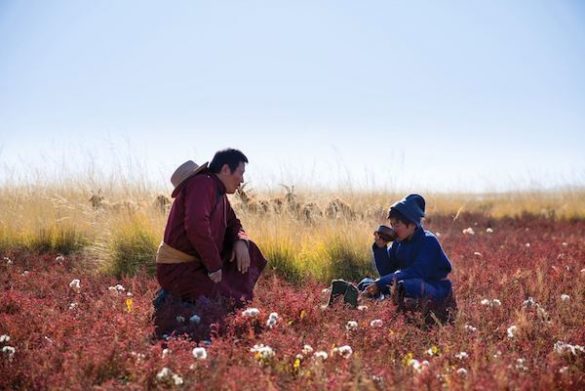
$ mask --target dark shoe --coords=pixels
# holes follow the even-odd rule
[[[353,285],[348,283],[347,288],[344,295],[344,302],[350,305],[354,308],[356,308],[358,304],[358,300],[359,292],[357,288]]]
[[[333,280],[332,279],[330,297],[328,303],[328,305],[332,305],[332,304],[336,298],[340,296],[345,294],[346,290],[347,290],[348,284],[345,280],[337,279]]]
[[[166,300],[168,296],[168,292],[161,288],[155,293],[155,296],[152,302],[153,306],[155,310],[156,311],[160,310],[162,306]]]
[[[391,289],[391,297],[393,301],[393,303],[399,307],[399,309],[405,308],[404,307],[405,289],[403,284],[402,281],[399,282],[393,285],[393,289]]]

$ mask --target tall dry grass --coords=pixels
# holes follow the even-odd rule
[[[82,251],[105,272],[120,277],[132,275],[142,269],[152,273],[155,250],[162,237],[168,211],[154,202],[161,191],[143,186],[98,184],[87,182],[29,185],[6,185],[0,188],[0,251],[14,248],[65,253]],[[253,209],[238,196],[231,196],[232,202],[245,228],[270,261],[271,270],[290,281],[301,281],[307,277],[326,282],[335,276],[353,279],[372,273],[370,249],[372,230],[384,220],[388,204],[404,195],[378,192],[349,193],[299,191],[292,194],[290,189],[280,189],[248,196],[257,203],[281,200],[282,208],[279,212]],[[553,219],[581,219],[585,217],[585,190],[565,190],[556,192],[545,192],[490,194],[425,194],[429,219],[439,215],[454,218],[465,212],[477,212],[494,219],[531,214]],[[328,217],[327,212],[333,200],[341,200],[351,211]],[[91,204],[90,199],[101,188],[100,205]],[[310,215],[303,209],[308,203],[313,203]]]

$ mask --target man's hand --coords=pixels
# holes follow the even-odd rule
[[[234,252],[237,263],[238,270],[243,274],[247,272],[249,268],[250,264],[250,259],[249,250],[246,242],[242,240],[237,240],[234,246]]]
[[[209,278],[215,283],[217,283],[221,282],[222,278],[222,270],[220,269],[217,271],[212,273],[208,273]]]
[[[378,233],[379,232],[374,232],[374,238],[376,246],[380,248],[385,248],[389,242],[389,241],[383,239]]]

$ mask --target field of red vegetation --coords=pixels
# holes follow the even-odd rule
[[[336,307],[322,310],[325,285],[310,281],[291,286],[269,269],[260,280],[255,301],[227,318],[222,333],[198,344],[183,338],[171,338],[165,343],[152,341],[151,301],[157,285],[153,277],[141,275],[119,281],[99,274],[82,255],[34,254],[15,251],[0,254],[0,389],[143,389],[147,388],[224,389],[488,389],[585,389],[585,221],[562,221],[532,217],[493,220],[477,215],[466,215],[455,220],[435,217],[426,227],[440,234],[440,239],[455,268],[452,274],[459,311],[454,324],[424,328],[419,317],[398,313],[391,302],[362,301],[363,310]]]

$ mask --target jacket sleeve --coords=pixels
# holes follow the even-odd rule
[[[442,270],[441,259],[439,251],[442,252],[439,242],[435,237],[426,237],[415,258],[409,267],[396,271],[381,278],[376,282],[380,288],[390,285],[393,280],[403,280],[417,278],[425,280],[438,280],[444,277]]]
[[[185,189],[185,229],[188,239],[201,258],[201,260],[209,273],[212,273],[222,268],[222,262],[220,252],[212,236],[211,223],[210,216],[216,202],[216,192],[215,187],[211,184],[199,182]]]
[[[389,248],[385,247],[380,248],[374,243],[372,247],[374,261],[374,265],[379,275],[382,276],[392,273],[398,269],[397,262],[395,255],[396,246],[393,242]]]

